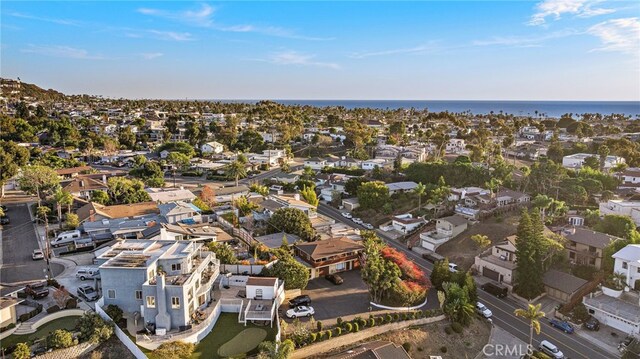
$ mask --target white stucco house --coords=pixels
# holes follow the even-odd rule
[[[219,142],[213,141],[211,142],[205,143],[201,146],[201,150],[203,154],[219,154],[223,152],[224,150],[224,145],[220,144]]]

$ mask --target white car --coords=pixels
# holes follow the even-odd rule
[[[342,216],[349,219],[352,218],[352,214],[348,212],[342,212],[342,214],[341,212]]]
[[[360,218],[354,217],[356,218],[352,218],[352,221],[357,224],[362,224],[363,222]]]
[[[368,223],[364,223],[362,224],[366,229],[371,230],[375,229],[374,228],[374,226]]]
[[[457,264],[453,263],[449,263],[449,271],[453,273],[458,272],[459,269],[458,268]]]
[[[289,309],[286,313],[287,318],[295,318],[302,317],[306,316],[309,317],[315,314],[313,307],[307,306],[299,306],[293,309]]]
[[[483,304],[479,302],[477,302],[476,305],[476,311],[485,318],[487,318],[487,319],[492,317],[492,312]]]
[[[44,259],[44,254],[42,250],[40,249],[35,249],[34,251],[33,249],[32,258],[34,260],[39,260]]]

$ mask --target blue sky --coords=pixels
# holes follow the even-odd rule
[[[589,0],[544,0],[534,1],[362,2],[136,2],[132,1],[94,2],[50,2],[2,1],[1,17],[1,72],[3,77],[17,78],[68,93],[81,93],[130,98],[265,99],[445,99],[472,100],[640,100],[640,2]]]

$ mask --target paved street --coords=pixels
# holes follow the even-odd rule
[[[541,340],[548,340],[558,346],[560,350],[564,352],[565,357],[573,359],[579,358],[590,359],[609,359],[615,356],[595,345],[585,338],[563,332],[551,326],[543,319],[541,335],[534,335],[534,346],[538,345]],[[515,309],[525,307],[521,304],[509,298],[499,299],[480,290],[479,295],[480,299],[493,313],[493,320],[494,324],[508,331],[523,341],[528,342],[529,338],[529,326],[526,321],[512,314]],[[378,230],[378,235],[386,240],[388,244],[404,253],[429,274],[434,266],[422,258],[416,253],[407,249],[404,244],[389,240],[385,235]],[[341,216],[339,211],[325,204],[320,204],[318,208],[319,213],[355,227],[364,228]],[[435,291],[430,291],[430,299]]]
[[[5,225],[2,231],[2,245],[1,249],[2,265],[0,272],[0,283],[8,284],[11,283],[18,283],[44,279],[46,265],[45,261],[32,261],[32,253],[34,249],[38,248],[37,238],[26,203],[20,203],[18,204],[7,204],[9,210],[7,213],[11,221],[10,225]],[[54,276],[60,274],[64,268],[60,264],[51,263]]]

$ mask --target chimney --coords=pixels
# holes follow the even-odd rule
[[[107,184],[107,178],[106,174],[103,174],[102,177],[102,182],[105,184]]]
[[[171,318],[167,312],[167,306],[165,286],[165,278],[163,274],[161,274],[156,276],[156,305],[158,313],[155,318],[157,328],[164,328],[168,331],[171,327]]]

